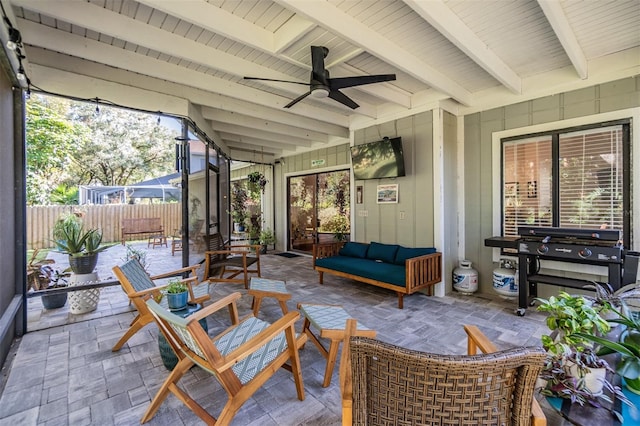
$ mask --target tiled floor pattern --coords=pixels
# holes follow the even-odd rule
[[[48,327],[27,334],[18,342],[3,371],[4,389],[0,398],[0,425],[136,425],[159,386],[168,374],[162,363],[158,350],[156,325],[152,324],[137,334],[116,354],[110,350],[135,316],[119,286],[103,290],[99,310],[78,317],[62,311],[58,314],[38,311],[38,298],[31,299],[29,307],[29,329]],[[286,280],[287,288],[293,295],[288,307],[292,311],[300,301],[342,305],[350,314],[368,327],[376,329],[380,340],[424,351],[463,354],[467,350],[463,324],[477,324],[501,349],[516,345],[537,345],[546,328],[543,315],[531,310],[524,318],[514,315],[515,302],[480,296],[464,296],[456,293],[444,298],[428,297],[420,293],[406,297],[404,310],[397,309],[397,296],[389,291],[325,274],[325,285],[319,285],[309,257],[286,258],[268,254],[262,258],[263,277]],[[280,370],[239,410],[232,425],[339,425],[341,416],[340,396],[336,369],[330,388],[321,388],[325,361],[313,345],[308,345],[301,352],[306,399],[298,402],[291,374]],[[226,395],[214,378],[195,367],[180,382],[189,394],[215,416],[222,407]],[[171,394],[148,425],[194,425],[202,422]],[[210,288],[214,299],[236,291],[244,293],[239,305],[241,315],[250,313],[251,301],[242,287],[234,284],[218,284]],[[260,314],[263,319],[275,320],[283,314],[273,299],[264,299]],[[214,334],[228,317],[225,311],[208,318],[209,333]],[[549,425],[560,425],[562,421],[550,415]],[[160,260],[162,248],[150,253]],[[157,262],[167,270],[171,260]],[[120,262],[115,253],[111,255],[114,264]],[[61,325],[72,317],[73,324]],[[176,267],[180,262],[179,257],[174,257]]]

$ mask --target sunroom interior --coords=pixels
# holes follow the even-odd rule
[[[76,1],[0,0],[3,13],[0,85],[0,198],[3,278],[0,282],[0,361],[4,362],[13,341],[26,332],[24,104],[29,93],[49,94],[152,113],[175,120],[181,125],[180,158],[190,163],[180,171],[189,191],[203,200],[203,232],[220,232],[230,238],[236,231],[230,214],[232,185],[258,170],[267,181],[262,197],[262,226],[274,230],[277,250],[306,254],[323,233],[320,214],[301,217],[293,189],[297,184],[314,191],[341,172],[348,180],[348,240],[397,244],[409,247],[436,247],[442,254],[442,281],[434,287],[435,298],[453,293],[452,271],[466,258],[478,272],[478,293],[497,300],[491,276],[502,258],[514,255],[484,243],[487,238],[518,236],[517,226],[619,229],[625,250],[640,251],[640,204],[633,199],[640,181],[640,57],[640,3],[634,0],[588,2],[570,1],[459,1],[333,2],[285,0],[269,1]],[[351,147],[387,139],[402,138],[404,176],[355,179]],[[323,65],[333,78],[394,74],[394,80],[349,87],[320,98],[314,85],[312,46],[325,47]],[[608,274],[602,267],[554,263],[547,266],[558,275],[600,280]],[[381,202],[379,190],[389,184],[396,190],[393,202]],[[559,287],[540,285],[540,295],[557,294]],[[576,157],[584,160],[580,166],[566,162]]]

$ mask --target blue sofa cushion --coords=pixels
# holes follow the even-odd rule
[[[317,259],[315,265],[321,267],[372,279],[379,281],[404,287],[406,286],[405,267],[391,263],[377,262],[376,260],[364,259],[358,259],[339,255],[320,259]]]
[[[436,249],[432,247],[428,248],[407,248],[400,246],[397,251],[394,263],[398,265],[405,265],[405,261],[410,258],[436,253]]]
[[[364,243],[352,242],[346,242],[346,244],[340,249],[339,254],[343,256],[358,258],[366,258],[367,252],[369,245]]]
[[[393,245],[371,242],[368,249],[367,254],[367,259],[379,260],[386,263],[393,264],[395,259],[399,245]]]

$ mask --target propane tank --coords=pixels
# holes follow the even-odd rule
[[[478,287],[478,274],[476,270],[472,268],[472,262],[468,260],[462,260],[459,267],[455,268],[453,271],[453,285],[454,289],[464,294],[471,294],[477,291]]]
[[[508,299],[512,299],[518,296],[517,267],[514,261],[507,259],[500,259],[500,267],[493,271],[493,289],[502,297]]]

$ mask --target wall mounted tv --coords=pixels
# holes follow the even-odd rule
[[[382,140],[358,145],[350,147],[354,177],[356,180],[389,178],[405,176],[405,170],[401,137],[391,138],[386,137]]]

